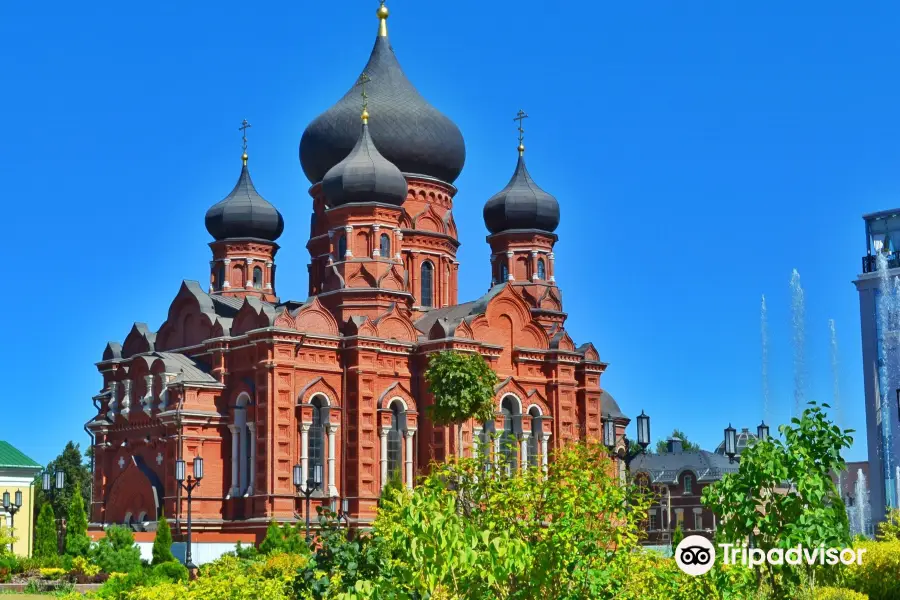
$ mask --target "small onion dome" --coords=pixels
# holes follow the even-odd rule
[[[384,157],[404,173],[428,176],[452,184],[459,175],[465,162],[465,147],[462,134],[454,123],[425,100],[406,77],[399,64],[385,32],[377,37],[371,56],[363,71],[370,79],[366,86],[369,107],[377,119],[371,124],[371,135]],[[328,170],[339,162],[350,152],[358,138],[359,91],[355,85],[333,106],[320,115],[309,124],[301,138],[299,152],[302,168],[308,179],[314,184],[322,180]]]
[[[524,158],[521,151],[515,171],[506,187],[487,201],[484,207],[483,214],[485,225],[492,234],[515,229],[535,229],[549,232],[553,232],[559,224],[560,214],[558,201],[551,195],[542,190],[532,179],[526,167]]]
[[[217,241],[230,238],[257,238],[274,242],[282,233],[284,228],[283,217],[275,207],[258,194],[252,182],[245,159],[237,184],[227,197],[210,208],[206,213],[205,222],[207,230]]]
[[[322,190],[329,206],[334,207],[350,203],[371,202],[379,202],[400,206],[407,196],[407,182],[400,170],[380,153],[372,139],[366,122],[368,114],[364,113],[362,127],[355,145],[348,155],[326,173],[322,182]]]

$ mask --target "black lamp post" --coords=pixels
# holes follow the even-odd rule
[[[176,461],[176,469],[175,478],[180,487],[184,489],[187,493],[187,544],[185,565],[190,572],[197,568],[192,562],[192,556],[191,552],[192,542],[192,493],[195,488],[199,486],[203,476],[203,460],[200,456],[193,459],[193,474],[185,476],[186,466],[185,461],[181,459]]]
[[[14,530],[14,515],[21,509],[23,502],[21,490],[16,490],[14,498],[14,502],[11,502],[10,494],[9,491],[5,491],[2,496],[3,506],[5,510],[10,516],[10,529]],[[10,542],[10,551],[13,552],[13,544]]]
[[[52,509],[52,503],[56,493],[61,492],[65,485],[65,472],[62,470],[56,470],[55,472],[45,471],[42,474],[42,489],[45,494],[50,500]],[[57,530],[57,539],[58,553],[63,554],[62,541],[62,529],[58,524],[62,519],[55,519],[55,509],[54,512],[54,520]]]
[[[760,441],[766,441],[769,437],[769,427],[763,421],[757,428],[757,439]]]
[[[622,458],[627,470],[634,458],[645,451],[650,442],[650,417],[643,412],[636,418],[637,424],[637,442],[640,447],[640,452],[633,454],[629,451],[630,441],[627,437],[622,438],[625,448],[625,452]],[[610,452],[612,457],[616,457],[616,437],[615,424],[609,412],[603,424],[603,442]]]
[[[299,465],[295,465],[293,471],[293,482],[298,496],[301,492],[306,498],[306,539],[307,545],[310,541],[310,522],[311,496],[321,487],[322,481],[322,465],[314,465],[311,475],[307,478],[305,488],[303,487],[302,476],[302,467]]]
[[[349,526],[349,500],[346,498],[342,499],[341,504],[341,508],[337,508],[337,497],[332,499],[332,509],[336,514],[338,521],[344,520],[346,525],[347,533],[348,540],[350,531]]]
[[[728,456],[729,463],[733,463],[736,452],[736,431],[730,424],[724,431],[724,447],[725,455]]]

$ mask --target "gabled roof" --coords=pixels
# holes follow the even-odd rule
[[[158,357],[163,361],[166,366],[166,371],[172,373],[177,373],[176,381],[182,383],[219,383],[216,379],[207,372],[207,367],[200,363],[183,354],[170,352],[154,352],[153,355]]]
[[[5,441],[0,440],[0,468],[31,468],[40,469],[41,465]]]
[[[446,319],[447,327],[452,331],[466,318],[484,314],[490,300],[502,291],[506,283],[494,285],[484,296],[476,300],[457,305],[448,306],[429,311],[415,322],[415,328],[426,335],[439,319]]]

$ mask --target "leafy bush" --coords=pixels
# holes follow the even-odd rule
[[[900,508],[896,509],[888,509],[885,520],[878,524],[878,533],[876,538],[881,541],[900,540]]]
[[[161,562],[152,568],[152,573],[154,577],[174,582],[180,582],[187,581],[189,573],[186,567],[179,562],[175,561]]]
[[[864,594],[843,588],[824,587],[820,587],[815,590],[814,597],[815,600],[869,600],[868,596]]]
[[[124,600],[129,597],[130,593],[148,586],[153,586],[160,582],[149,576],[147,571],[139,566],[129,573],[111,573],[108,579],[96,592],[95,597],[105,600]]]
[[[867,595],[872,600],[892,600],[900,598],[900,540],[880,542],[869,541],[855,544],[855,548],[867,550],[862,556],[861,565],[856,564],[845,566],[843,570],[845,576],[844,587],[848,588]]]
[[[107,573],[130,573],[141,568],[142,564],[139,547],[135,544],[133,534],[130,529],[117,526],[110,526],[106,531],[105,537],[101,539],[92,551],[92,561]]]
[[[157,565],[168,562],[172,562],[176,560],[171,551],[172,541],[172,536],[170,527],[164,513],[158,519],[156,534],[152,548],[152,564]]]
[[[8,554],[0,556],[0,583],[5,583],[9,581],[15,573],[19,573],[19,561],[13,554]]]
[[[100,571],[100,567],[92,563],[86,557],[76,557],[73,559],[71,572],[84,575],[90,577],[97,575]]]
[[[280,526],[274,520],[269,524],[266,535],[259,547],[259,552],[263,554],[288,553],[308,554],[309,551],[305,541],[305,535],[301,536],[299,529],[299,523],[295,525],[287,522]]]
[[[5,526],[0,526],[0,557],[10,555],[12,554],[11,547],[18,539],[14,534],[14,530]]]
[[[63,577],[68,572],[62,568],[50,567],[52,568],[41,568],[39,571],[41,578],[46,579],[53,580],[57,580]]]
[[[255,559],[259,556],[259,551],[255,545],[251,544],[245,546],[238,540],[234,551],[227,554],[243,559]]]

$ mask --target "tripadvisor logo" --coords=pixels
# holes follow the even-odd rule
[[[732,544],[719,544],[724,564],[728,565],[737,564],[753,567],[765,564],[776,565],[795,565],[806,564],[811,566],[816,564],[834,566],[840,563],[845,565],[862,564],[862,556],[867,550],[863,548],[826,548],[822,546],[811,549],[799,545],[787,549],[773,548],[767,551],[757,548],[749,548]],[[684,573],[695,576],[702,575],[712,569],[716,559],[716,552],[712,543],[702,536],[692,535],[684,538],[678,545],[675,551],[676,564]]]

